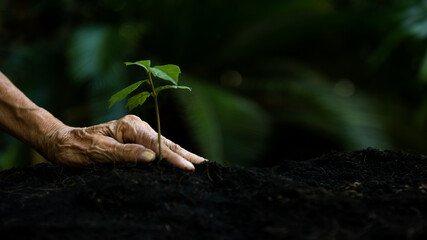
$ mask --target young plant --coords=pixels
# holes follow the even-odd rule
[[[191,90],[191,88],[184,86],[178,86],[178,77],[181,72],[179,67],[171,64],[151,67],[151,60],[142,60],[135,62],[125,62],[126,66],[132,65],[136,65],[142,67],[146,70],[149,79],[145,80],[139,81],[127,87],[113,95],[109,100],[110,108],[115,104],[121,101],[138,88],[141,84],[145,83],[151,85],[151,91],[143,91],[139,93],[128,99],[128,101],[126,105],[130,111],[139,106],[142,106],[145,101],[151,96],[153,97],[155,105],[157,123],[158,139],[159,155],[159,159],[162,160],[161,132],[160,119],[159,109],[157,97],[160,92],[167,89],[182,89]],[[155,86],[153,80],[152,75],[160,79],[165,80],[173,84],[171,85]]]

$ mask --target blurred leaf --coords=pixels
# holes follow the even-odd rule
[[[105,45],[106,37],[108,34],[108,27],[100,25],[95,26],[90,26],[79,28],[75,33],[71,41],[69,52],[70,65],[71,69],[71,73],[74,77],[75,81],[80,82],[88,81],[90,78],[97,77],[100,71],[103,54]]]
[[[389,22],[394,28],[384,39],[380,45],[375,51],[372,55],[369,60],[374,67],[378,67],[382,65],[390,56],[393,51],[406,39],[410,36],[414,36],[420,39],[427,39],[427,5],[424,1],[424,3],[412,3],[412,5],[408,5],[400,11],[393,12],[398,16],[399,24],[396,28],[390,20]],[[420,69],[420,77],[423,78],[424,72],[422,72],[426,70]],[[411,4],[409,0],[406,4]]]
[[[392,53],[402,42],[408,36],[406,32],[405,31],[401,29],[397,29],[389,34],[383,41],[380,45],[372,54],[368,60],[371,65],[376,68],[377,68],[383,64],[388,59],[389,59]]]
[[[125,62],[126,66],[135,65],[136,65],[140,66],[144,68],[148,71],[150,70],[151,62],[150,60],[139,60],[141,61],[133,62]]]
[[[255,21],[248,25],[243,25],[235,32],[227,43],[222,46],[221,57],[235,61],[248,58],[254,55],[260,54],[265,51],[273,51],[278,49],[282,49],[286,46],[292,46],[294,42],[320,32],[325,32],[341,28],[348,28],[349,15],[327,14],[323,11],[318,9],[307,9],[304,11],[293,11],[287,8],[287,11],[277,13]]]
[[[148,80],[142,80],[144,81],[139,81],[123,89],[112,96],[111,97],[109,100],[110,106],[109,106],[110,108],[115,104],[118,102],[122,101],[127,96],[140,86],[143,82],[148,82]]]
[[[376,102],[366,96],[360,94],[349,96],[339,96],[334,91],[334,85],[326,81],[321,81],[314,79],[301,79],[293,81],[274,81],[265,84],[267,89],[271,94],[278,93],[288,96],[292,96],[306,107],[296,110],[299,112],[295,113],[284,111],[278,115],[285,121],[304,126],[306,128],[322,130],[340,139],[346,150],[354,150],[368,147],[389,148],[392,146],[388,141],[387,132],[382,123],[379,109],[376,108]]]
[[[0,152],[0,170],[10,169],[11,168],[18,165],[17,162],[17,158],[19,153],[20,147],[20,143],[12,141],[7,147],[6,149]]]
[[[423,39],[427,38],[427,3],[425,2],[421,2],[423,3],[418,3],[409,8],[404,12],[402,17],[403,19],[403,29],[404,29],[409,33],[415,36]]]
[[[177,94],[185,112],[184,116],[197,141],[197,143],[202,151],[203,155],[212,161],[245,165],[249,165],[260,160],[259,158],[265,149],[269,132],[269,122],[265,113],[253,103],[248,100],[209,84],[198,81],[193,81],[192,88],[195,90],[190,94]]]
[[[118,28],[105,25],[89,25],[87,26],[82,26],[76,29],[71,39],[68,50],[68,57],[70,70],[69,71],[75,82],[80,83],[91,81],[95,84],[104,89],[116,84],[120,78],[122,78],[124,69],[121,65],[121,58],[126,55],[129,49],[126,39],[120,36]]]
[[[179,75],[181,72],[179,67],[175,65],[169,64],[167,65],[166,65],[151,67],[150,69],[154,76],[169,81],[175,85],[179,84],[178,83],[178,79]]]
[[[129,110],[130,111],[134,109],[135,107],[143,105],[147,98],[151,96],[151,93],[149,92],[142,92],[132,97],[128,100],[127,106]]]
[[[422,61],[421,65],[419,69],[418,76],[419,81],[424,84],[427,84],[427,52],[426,52]]]
[[[168,85],[164,86],[163,86],[155,88],[156,93],[158,93],[164,90],[169,89],[182,89],[191,91],[192,89],[190,87],[184,86]]]

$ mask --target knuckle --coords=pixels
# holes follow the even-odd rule
[[[141,120],[142,125],[147,129],[151,129],[151,126],[146,122]]]
[[[114,132],[117,140],[122,143],[133,142],[134,142],[138,139],[146,137],[146,133],[150,133],[151,128],[148,123],[142,120],[137,116],[133,115],[127,115],[117,121]]]
[[[171,143],[173,144],[168,144],[168,147],[174,152],[180,151],[181,149],[181,147],[177,144],[175,144]]]
[[[138,121],[142,121],[138,116],[134,115],[128,115],[124,116],[124,117],[120,119],[120,121],[125,122],[131,122]]]
[[[133,135],[135,130],[133,126],[134,126],[135,122],[141,121],[142,120],[138,117],[134,115],[127,115],[122,118],[116,122],[115,134],[114,134],[116,138],[119,142],[124,143],[130,141],[132,141],[128,138]]]
[[[145,126],[148,124],[137,116],[133,115],[127,115],[125,116],[116,122],[117,127],[118,129],[127,128],[133,128],[133,127],[142,125]]]

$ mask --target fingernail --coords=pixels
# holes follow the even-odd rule
[[[156,156],[155,153],[149,151],[146,151],[139,153],[137,157],[138,161],[144,161],[149,162],[154,160]]]
[[[186,169],[191,170],[195,170],[195,168],[193,164],[187,161],[185,162],[186,168]]]

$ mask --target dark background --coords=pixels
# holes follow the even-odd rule
[[[179,83],[192,87],[194,91],[170,91],[160,96],[162,128],[164,135],[188,149],[204,156],[213,161],[229,164],[267,166],[289,159],[302,160],[333,151],[355,150],[369,147],[425,153],[427,149],[427,54],[427,1],[393,0],[273,0],[267,1],[227,0],[204,1],[196,0],[99,0],[95,1],[79,0],[0,0],[0,70],[36,103],[50,111],[65,123],[74,126],[86,126],[120,118],[126,114],[125,102],[108,109],[108,100],[110,96],[127,85],[145,78],[143,70],[136,67],[125,67],[123,62],[150,59],[155,66],[171,63],[181,66],[182,73]],[[3,133],[0,137],[0,168],[4,169],[43,161],[40,156],[26,146]],[[143,109],[132,111],[155,127],[153,101],[149,99]]]

